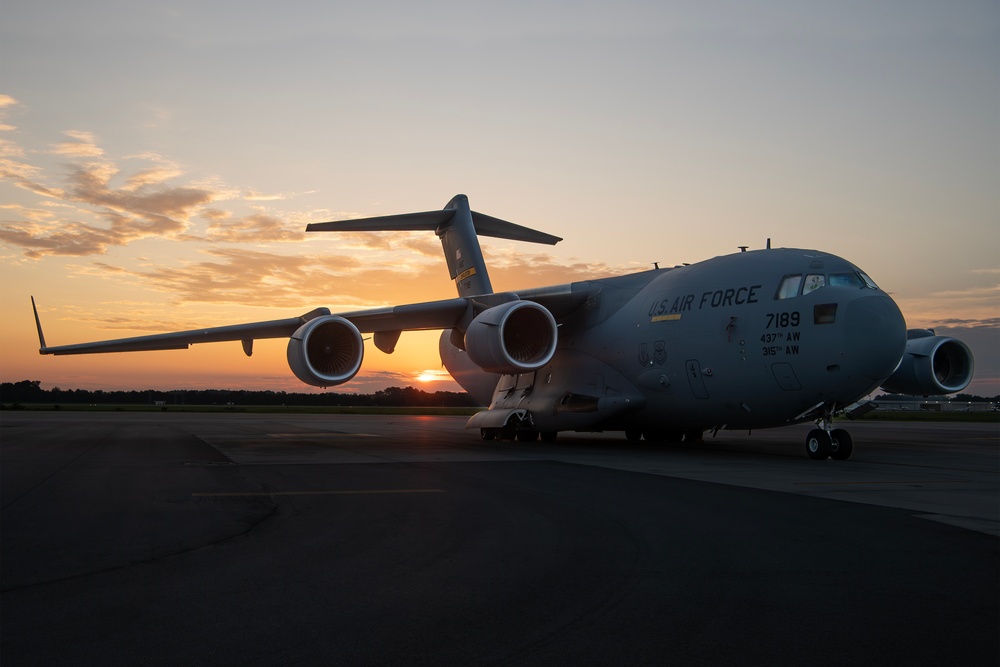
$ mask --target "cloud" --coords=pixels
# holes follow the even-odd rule
[[[160,184],[166,181],[183,175],[182,171],[175,167],[158,166],[141,171],[127,178],[121,190],[125,192],[133,192],[147,186]]]
[[[256,214],[242,218],[230,219],[230,213],[214,209],[204,215],[212,221],[208,229],[208,240],[227,242],[292,242],[305,240],[305,233],[302,226],[294,229],[288,227],[284,221],[266,214]]]
[[[179,187],[154,189],[145,187],[113,189],[110,184],[111,178],[117,174],[117,169],[109,164],[91,163],[77,166],[69,176],[70,187],[69,196],[76,201],[103,207],[110,210],[144,219],[149,223],[160,224],[167,223],[170,231],[179,231],[192,211],[201,205],[212,201],[213,193],[201,188]]]
[[[24,248],[24,255],[35,260],[46,255],[83,256],[104,253],[108,246],[113,244],[114,240],[108,232],[78,223],[69,223],[66,228],[56,231],[32,223],[8,224],[0,226],[0,240],[10,245],[20,246]]]
[[[278,201],[287,199],[289,195],[277,194],[268,195],[251,189],[243,193],[242,198],[247,201]]]
[[[329,285],[337,279],[336,271],[348,272],[359,266],[359,260],[349,256],[316,257],[224,248],[214,248],[202,251],[212,259],[201,261],[187,261],[178,266],[160,267],[144,270],[93,264],[98,269],[125,275],[151,290],[168,293],[176,303],[220,303],[293,309],[314,307],[326,301],[316,303],[316,284]]]
[[[494,290],[512,290],[603,278],[633,272],[647,267],[612,265],[601,262],[589,262],[577,261],[565,263],[546,253],[531,254],[527,253],[490,253],[487,257],[487,263]],[[492,262],[489,257],[495,257]]]
[[[951,320],[955,312],[962,312],[966,322],[988,322],[995,318],[995,314],[1000,311],[1000,284],[994,285],[975,286],[962,289],[940,291],[924,296],[909,298],[895,298],[906,318],[908,325],[912,327],[931,327],[938,323]]]
[[[114,275],[116,280],[128,279],[149,290],[168,294],[174,304],[207,303],[272,307],[290,311],[325,306],[338,310],[350,310],[452,298],[456,292],[442,257],[428,263],[421,255],[411,262],[399,262],[398,254],[384,255],[379,251],[345,254],[287,254],[240,248],[213,247],[202,250],[203,260],[182,262],[177,265],[135,269],[94,262],[80,271],[92,275]],[[496,289],[516,289],[563,283],[625,273],[630,268],[579,262],[565,266],[546,254],[505,257],[491,274]]]
[[[1000,318],[995,318],[977,319],[949,318],[943,319],[938,321],[937,326],[942,327],[954,327],[968,329],[995,329],[1000,331]]]
[[[119,169],[112,161],[105,159],[92,134],[79,131],[65,133],[74,141],[55,145],[54,153],[79,160],[71,164],[65,187],[54,187],[43,182],[48,176],[45,170],[20,160],[25,152],[9,142],[0,147],[0,177],[18,187],[69,206],[58,215],[52,215],[41,225],[39,216],[26,216],[20,220],[9,220],[0,225],[0,241],[23,248],[24,256],[37,259],[48,255],[79,256],[105,254],[109,247],[126,245],[136,240],[152,236],[175,236],[186,230],[192,215],[217,196],[211,190],[184,186],[168,186],[166,182],[183,174],[177,167],[159,164],[141,170],[125,178],[123,185],[116,187],[111,183],[119,174]]]
[[[73,157],[100,157],[105,153],[96,143],[95,137],[92,133],[80,131],[67,131],[64,134],[74,141],[56,143],[52,145],[52,150],[54,154]]]
[[[117,174],[117,169],[107,163],[95,162],[76,166],[69,177],[69,189],[53,190],[24,178],[12,178],[17,185],[34,192],[66,202],[89,205],[95,208],[75,206],[72,214],[76,219],[68,219],[63,215],[54,216],[48,224],[42,225],[28,221],[10,221],[0,226],[0,240],[8,244],[22,247],[26,257],[39,258],[48,255],[78,256],[105,254],[110,246],[121,246],[145,237],[175,235],[185,230],[190,216],[198,207],[211,201],[213,196],[210,191],[183,187],[151,188],[133,183],[134,189],[114,188],[110,185],[111,178]],[[104,224],[81,222],[79,218],[103,220]]]
[[[251,189],[240,195],[241,189],[207,179],[197,184],[174,184],[184,173],[182,169],[156,153],[148,152],[128,156],[122,160],[146,162],[139,169],[128,173],[99,146],[97,138],[90,132],[75,130],[64,133],[68,140],[51,145],[50,154],[69,159],[69,171],[64,173],[57,184],[51,171],[29,163],[25,158],[27,152],[10,140],[0,139],[0,179],[65,207],[61,214],[42,216],[26,212],[40,210],[29,206],[11,210],[15,216],[0,223],[0,241],[21,248],[24,256],[35,259],[51,256],[80,256],[105,254],[110,247],[123,246],[143,238],[156,237],[182,242],[249,243],[299,242],[304,239],[305,222],[292,222],[262,209],[244,217],[210,204],[228,199],[241,203],[283,200],[289,195],[264,195]],[[192,220],[200,215],[209,222],[206,236],[192,229]]]

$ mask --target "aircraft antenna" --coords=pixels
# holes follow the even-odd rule
[[[742,245],[740,246],[737,247],[742,251],[740,252],[745,252],[748,250],[749,246]]]

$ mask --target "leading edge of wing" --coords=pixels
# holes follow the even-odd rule
[[[232,341],[251,341],[257,339],[291,337],[297,329],[310,320],[332,314],[328,308],[318,308],[299,317],[134,337],[56,346],[47,346],[42,335],[41,325],[35,310],[40,346],[39,353],[43,355],[61,355],[185,349],[193,344]],[[337,314],[353,323],[362,332],[402,330],[437,329],[452,327],[466,312],[470,304],[464,299],[456,298],[447,300],[364,310]]]
[[[47,346],[41,333],[41,326],[36,312],[40,341],[39,354],[63,355],[114,352],[147,351],[188,348],[191,344],[255,339],[288,337],[300,326],[311,319],[330,314],[328,308],[318,308],[299,317],[268,321],[191,330],[58,346]]]

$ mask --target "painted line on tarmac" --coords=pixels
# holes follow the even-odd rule
[[[192,497],[254,497],[287,496],[332,495],[365,495],[388,494],[433,493],[445,493],[444,489],[432,489],[395,489],[373,490],[331,490],[309,491],[283,491],[261,492],[212,492],[192,493]]]
[[[887,485],[910,484],[953,484],[970,483],[970,480],[911,480],[897,481],[836,481],[814,482],[799,482],[794,485]]]

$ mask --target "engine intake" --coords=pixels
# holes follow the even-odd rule
[[[465,337],[465,345],[468,356],[474,363],[487,372],[513,374],[534,371],[546,365],[554,355],[558,338],[556,322],[551,313],[541,305],[530,301],[514,301],[487,309],[476,317],[468,327]]]
[[[918,395],[937,395],[959,392],[972,381],[974,364],[972,352],[965,343],[953,338],[935,335],[930,330],[909,330],[905,353],[897,368],[881,387],[885,392]]]
[[[287,358],[291,370],[304,383],[320,387],[335,386],[346,382],[353,378],[360,369],[364,351],[363,340],[359,331],[351,322],[339,316],[329,315],[311,320],[300,327],[290,338],[287,350]]]

